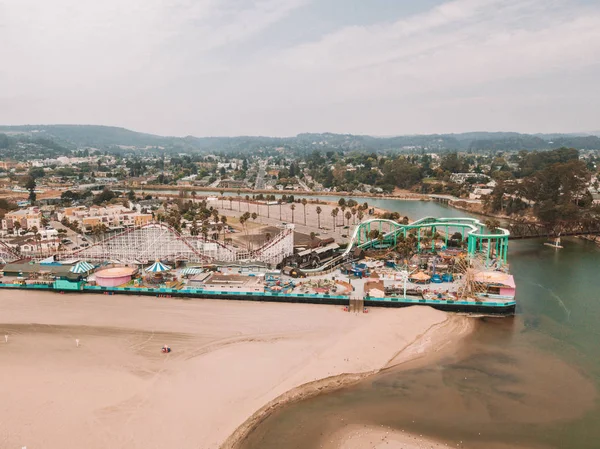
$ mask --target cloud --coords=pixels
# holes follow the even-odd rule
[[[144,84],[146,78],[150,78],[150,83],[167,81],[178,77],[190,60],[212,63],[206,54],[245,40],[285,17],[306,2],[302,0],[288,0],[281,2],[273,0],[180,0],[173,1],[155,0],[56,0],[51,2],[40,0],[9,0],[2,4],[2,21],[0,25],[0,41],[9,45],[0,45],[0,58],[13,63],[10,71],[0,71],[0,81],[13,84],[16,90],[34,91],[36,86],[65,88],[83,86],[96,88],[104,82],[123,86],[134,81]],[[29,83],[18,82],[23,75]]]
[[[425,13],[391,23],[367,27],[349,27],[335,32],[316,42],[305,44],[288,51],[283,58],[290,71],[300,71],[309,76],[318,74],[338,87],[329,91],[354,97],[413,94],[419,91],[441,91],[508,78],[518,78],[546,72],[591,66],[596,63],[595,55],[600,54],[600,8],[573,7],[572,2],[536,0],[458,0],[443,4]]]
[[[437,6],[421,12],[368,25],[338,26],[331,16],[329,32],[316,36],[299,9],[310,8],[315,15],[325,0],[91,0],[0,0],[0,42],[10,45],[0,45],[0,123],[55,122],[116,124],[156,133],[210,135],[262,134],[287,135],[307,131],[359,132],[381,134],[496,129],[529,131],[558,130],[573,131],[598,128],[593,122],[600,111],[600,94],[593,80],[600,77],[600,3],[575,0],[441,0]],[[294,46],[284,47],[286,26],[294,36]],[[536,103],[545,109],[536,114]],[[267,45],[275,40],[282,45]]]

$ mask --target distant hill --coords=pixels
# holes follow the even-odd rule
[[[106,148],[121,146],[141,148],[148,147],[162,147],[174,151],[251,151],[262,148],[286,147],[291,149],[307,151],[320,150],[393,151],[425,150],[430,151],[456,150],[461,151],[485,151],[542,150],[556,148],[563,146],[581,149],[600,149],[600,137],[593,135],[563,134],[524,134],[509,132],[474,132],[454,134],[409,135],[388,137],[377,137],[362,135],[323,133],[305,133],[292,137],[284,138],[261,136],[217,137],[169,137],[137,132],[118,127],[87,125],[23,125],[21,126],[0,126],[0,133],[23,133],[40,138],[51,139],[68,146]]]
[[[156,146],[171,142],[169,138],[149,134],[141,133],[118,127],[91,125],[22,125],[20,126],[0,126],[0,133],[5,132],[9,132],[13,133],[17,132],[29,134],[36,137],[53,138],[57,139],[80,146],[99,147],[104,147],[114,145],[135,146],[139,147],[148,146]]]

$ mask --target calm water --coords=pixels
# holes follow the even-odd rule
[[[393,211],[397,211],[413,219],[417,219],[426,216],[449,217],[456,217],[465,216],[465,212],[431,201],[412,201],[392,199],[357,197],[334,195],[312,195],[308,196],[294,195],[296,199],[306,198],[308,200],[337,201],[342,197],[347,200],[353,198],[361,204],[366,202],[371,206]],[[178,194],[179,190],[144,191],[141,189],[135,189],[137,193],[144,193],[160,197],[160,193],[167,194]],[[198,196],[218,196],[221,194],[217,191],[199,191]],[[237,192],[224,192],[224,196],[237,196]],[[224,201],[225,209],[229,206],[228,201]],[[280,198],[282,194],[275,194],[275,198]],[[236,201],[232,207],[236,209]],[[293,194],[293,192],[289,192],[285,195]],[[243,192],[241,196],[246,196]],[[222,201],[218,201],[219,206]]]
[[[244,449],[319,448],[329,434],[343,423],[384,425],[446,439],[454,448],[461,440],[470,448],[488,447],[491,442],[505,443],[510,447],[597,449],[600,445],[600,407],[596,391],[600,383],[600,250],[593,244],[574,239],[564,240],[564,249],[557,251],[544,246],[540,240],[511,241],[509,260],[518,285],[519,315],[513,318],[479,319],[474,334],[465,341],[456,354],[430,366],[411,369],[393,368],[368,379],[350,388],[287,406],[264,421],[243,445]],[[425,215],[452,216],[464,214],[434,203],[370,200],[370,204],[387,208],[415,218]]]

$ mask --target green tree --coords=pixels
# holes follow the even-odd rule
[[[29,194],[28,198],[31,204],[34,204],[36,200],[36,194],[35,190],[37,185],[36,183],[36,179],[32,176],[28,176],[26,179],[24,187],[29,191]]]

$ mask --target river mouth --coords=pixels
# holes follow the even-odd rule
[[[435,436],[455,446],[476,448],[504,444],[536,448],[596,448],[600,431],[592,429],[595,438],[585,438],[572,445],[565,445],[564,436],[560,430],[564,424],[583,419],[594,409],[597,394],[595,385],[582,370],[550,353],[539,350],[539,339],[547,339],[546,344],[551,345],[551,339],[539,333],[535,322],[528,323],[523,317],[508,318],[479,318],[473,333],[464,340],[455,352],[432,364],[414,367],[408,364],[388,369],[349,388],[287,406],[266,419],[251,433],[240,447],[269,449],[282,447],[302,449],[339,447],[339,443],[330,437],[346,425],[383,426],[402,431]]]

